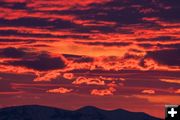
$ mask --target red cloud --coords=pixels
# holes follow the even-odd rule
[[[15,95],[25,93],[24,91],[16,91],[10,92],[12,91],[7,91],[5,92],[0,92],[0,95]]]
[[[51,89],[46,92],[51,93],[57,93],[61,94],[68,93],[72,91],[73,91],[73,89],[69,89],[61,87],[56,89]]]
[[[146,90],[143,90],[142,93],[149,94],[155,94],[155,91],[150,89]]]
[[[51,81],[51,80],[56,78],[60,76],[61,76],[61,74],[59,70],[52,70],[54,71],[44,72],[36,72],[37,76],[34,80],[35,82],[44,81]]]
[[[100,89],[102,90],[94,89],[91,91],[91,95],[104,96],[109,95],[113,95],[113,91],[114,92],[117,90],[115,88],[111,87],[107,89]]]
[[[108,77],[100,76],[100,79],[110,81],[125,81],[126,79],[125,78],[115,77]]]
[[[97,78],[87,78],[83,77],[79,77],[72,83],[74,84],[78,84],[76,85],[81,84],[94,85],[105,85],[105,82]]]
[[[178,89],[174,92],[177,94],[180,94],[180,89]]]
[[[160,79],[160,81],[169,83],[173,83],[180,84],[180,80],[178,79],[179,80],[173,79]]]
[[[69,79],[69,80],[73,79],[74,75],[73,73],[64,73],[63,76],[65,79]]]

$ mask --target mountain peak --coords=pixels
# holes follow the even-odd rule
[[[94,106],[84,106],[86,107],[82,107],[79,109],[77,110],[102,110]]]

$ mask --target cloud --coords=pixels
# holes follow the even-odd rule
[[[0,95],[16,95],[24,93],[23,91],[15,91],[13,92],[7,91],[3,92],[0,92]]]
[[[180,84],[180,80],[178,79],[160,79],[160,81],[170,83]]]
[[[99,78],[105,81],[126,81],[126,79],[125,78],[117,77],[112,77],[100,76]]]
[[[179,102],[180,96],[174,95],[134,95],[134,97],[141,98],[142,99],[146,99],[150,102],[154,103],[167,104],[171,104],[171,103],[175,104],[179,104]]]
[[[0,4],[3,6],[1,7],[10,8],[16,10],[26,9],[26,5],[25,1],[23,2],[14,1],[14,2],[1,1]]]
[[[74,62],[83,63],[93,62],[95,60],[91,57],[83,56],[80,58],[78,58],[74,60]]]
[[[177,12],[178,11],[178,7],[174,4],[170,4],[169,0],[167,3],[163,1],[153,2],[155,1],[150,1],[149,0],[148,5],[146,0],[138,1],[135,2],[131,1],[125,1],[127,0],[119,1],[115,0],[111,0],[103,3],[95,3],[88,6],[88,9],[85,9],[79,8],[62,10],[60,13],[63,13],[78,16],[80,20],[84,20],[89,21],[87,25],[95,30],[102,32],[116,32],[120,31],[123,26],[132,25],[136,25],[141,24],[140,26],[144,28],[157,28],[162,27],[155,21],[146,21],[141,18],[149,16],[160,18],[158,19],[170,21],[168,19],[165,13],[167,12],[174,13],[173,15],[176,16],[174,19],[177,19],[177,16],[175,13],[175,11]],[[111,25],[104,24],[102,28],[98,28],[98,23],[99,22],[112,22],[116,25],[109,26]],[[95,24],[97,25],[94,29],[93,26]],[[167,9],[168,7],[173,9]],[[114,30],[111,29],[114,28]]]
[[[158,62],[160,64],[171,66],[180,66],[180,59],[179,52],[180,54],[180,49],[171,49],[169,50],[163,50],[148,52],[146,56],[144,57],[147,58],[151,58]]]
[[[167,45],[159,44],[158,47],[161,48],[166,48],[175,49],[180,48],[180,44],[178,43],[173,43],[171,44],[165,44]]]
[[[68,54],[62,54],[65,58],[70,59],[77,59],[83,57],[80,55]]]
[[[19,48],[9,47],[7,48],[1,49],[0,51],[0,55],[1,57],[14,58],[19,58],[23,57],[26,53],[23,49]]]
[[[70,38],[77,39],[91,39],[89,35],[82,35],[78,34],[80,35],[77,34],[77,35],[74,33],[65,34],[61,35],[62,34],[56,34],[48,32],[43,32],[36,30],[36,32],[34,31],[25,32],[26,31],[28,31],[28,28],[23,27],[24,31],[19,31],[18,28],[10,27],[12,28],[10,29],[0,29],[0,36],[3,37],[11,36],[18,37],[26,38],[30,38],[30,39],[34,37],[35,38],[42,38],[40,39],[44,38],[48,39],[49,37],[49,39],[58,38],[56,39],[61,38],[66,39]],[[14,41],[16,42],[15,39]],[[13,28],[15,29],[11,29]],[[28,42],[27,40],[26,42]]]
[[[87,45],[101,46],[107,46],[105,47],[111,46],[109,47],[113,46],[117,46],[119,47],[128,46],[132,44],[133,43],[127,42],[75,42],[77,43]]]
[[[137,40],[141,42],[153,41],[157,41],[155,42],[160,41],[164,42],[169,41],[176,40],[180,39],[173,36],[156,36],[158,37],[150,38],[138,38]]]
[[[16,38],[12,39],[14,38],[8,39],[4,38],[0,38],[0,42],[1,44],[4,43],[20,43],[18,44],[25,43],[32,43],[36,41],[30,40],[25,39],[27,40],[21,40]]]
[[[180,94],[180,89],[178,89],[174,92],[177,94]]]
[[[50,70],[52,71],[41,73],[37,73],[36,72],[37,76],[33,81],[37,82],[44,81],[52,81],[52,80],[57,78],[57,77],[61,76],[61,74],[59,70]]]
[[[4,104],[8,105],[20,103],[25,103],[30,104],[35,100],[34,96],[39,96],[38,103],[59,106],[63,106],[72,108],[75,106],[93,105],[98,106],[98,105],[117,108],[118,107],[127,108],[139,111],[153,111],[148,108],[156,108],[169,101],[173,100],[178,104],[179,97],[170,98],[174,95],[179,95],[179,78],[180,64],[179,59],[180,37],[179,33],[180,31],[179,14],[179,1],[165,0],[142,0],[138,1],[128,0],[73,0],[69,1],[65,0],[54,0],[50,1],[42,0],[0,0],[0,42],[1,46],[0,53],[0,73],[2,77],[1,82],[1,92],[11,92],[11,98],[0,97],[4,99]],[[16,92],[12,89],[25,91],[21,99],[17,98]],[[62,95],[57,95],[66,93],[76,91],[76,95],[72,97],[72,94]],[[160,109],[156,109],[154,113],[158,114],[161,112]],[[143,95],[140,97],[131,97],[138,94]],[[106,100],[98,96],[106,96]],[[47,94],[45,91],[49,93],[58,93],[56,94]],[[167,97],[162,97],[157,95],[164,95]],[[16,82],[16,86],[11,84]],[[87,98],[82,100],[83,96]],[[59,102],[60,98],[63,102]],[[113,104],[105,104],[108,102]],[[41,53],[43,51],[46,53]]]
[[[40,27],[46,29],[62,29],[73,28],[77,26],[78,25],[76,25],[73,23],[72,22],[60,19],[58,20],[53,20],[51,21],[47,19],[35,17],[22,17],[24,18],[19,18],[12,20],[0,19],[0,24],[3,24],[5,26],[9,26],[14,27],[18,26],[19,27],[33,27],[37,28]]]
[[[155,91],[153,90],[147,89],[149,90],[143,90],[142,93],[149,94],[155,94]]]
[[[78,77],[74,82],[73,80],[73,84],[80,85],[81,84],[94,85],[105,85],[105,82],[104,81],[97,78],[90,78],[82,77]]]
[[[14,61],[8,62],[9,65],[18,66],[20,66],[32,69],[41,71],[45,71],[57,69],[62,69],[66,67],[66,64],[63,57],[62,56],[58,57],[51,57],[50,55],[42,53],[42,54],[39,55],[31,59],[25,59]]]
[[[180,47],[180,44],[178,43],[162,44],[164,43],[153,44],[151,43],[141,43],[137,45],[140,45],[138,46],[145,48],[145,49],[149,49],[154,50],[155,48],[160,50],[164,50],[167,49],[165,50],[172,49],[176,49]]]
[[[91,91],[91,95],[103,96],[112,95],[114,94],[112,93],[116,91],[117,90],[112,87],[111,87],[107,89],[100,89],[102,90],[94,89]]]
[[[162,20],[172,22],[176,22],[180,20],[180,17],[176,14],[179,10],[179,8],[177,4],[180,4],[180,2],[176,0],[176,1],[171,2],[170,0],[166,1],[163,2],[167,4],[166,5],[170,6],[170,8],[168,9],[166,9],[162,11],[162,10],[157,13],[157,16],[161,18]]]
[[[63,76],[64,78],[70,80],[74,78],[74,74],[72,73],[64,73]]]
[[[69,89],[61,87],[56,89],[51,89],[46,92],[51,93],[63,94],[68,93],[73,91],[73,89]]]
[[[0,72],[7,73],[20,74],[34,73],[35,73],[35,71],[31,69],[26,68],[18,66],[6,65],[0,65],[0,69],[1,67]]]

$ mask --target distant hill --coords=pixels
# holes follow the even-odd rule
[[[66,110],[49,107],[42,106],[36,105],[28,105],[24,106],[21,106],[5,108],[0,109],[0,120],[162,120],[148,115],[144,113],[138,112],[131,112],[120,109],[110,111],[104,110],[102,110],[98,108],[89,106],[81,108],[75,111]]]

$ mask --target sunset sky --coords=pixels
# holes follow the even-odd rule
[[[180,104],[180,9],[180,0],[0,0],[0,108],[11,106],[31,104],[36,104],[56,107],[66,109],[74,110],[84,106],[94,106],[108,110],[122,108],[130,111],[145,112],[156,117],[164,117],[164,104]]]

